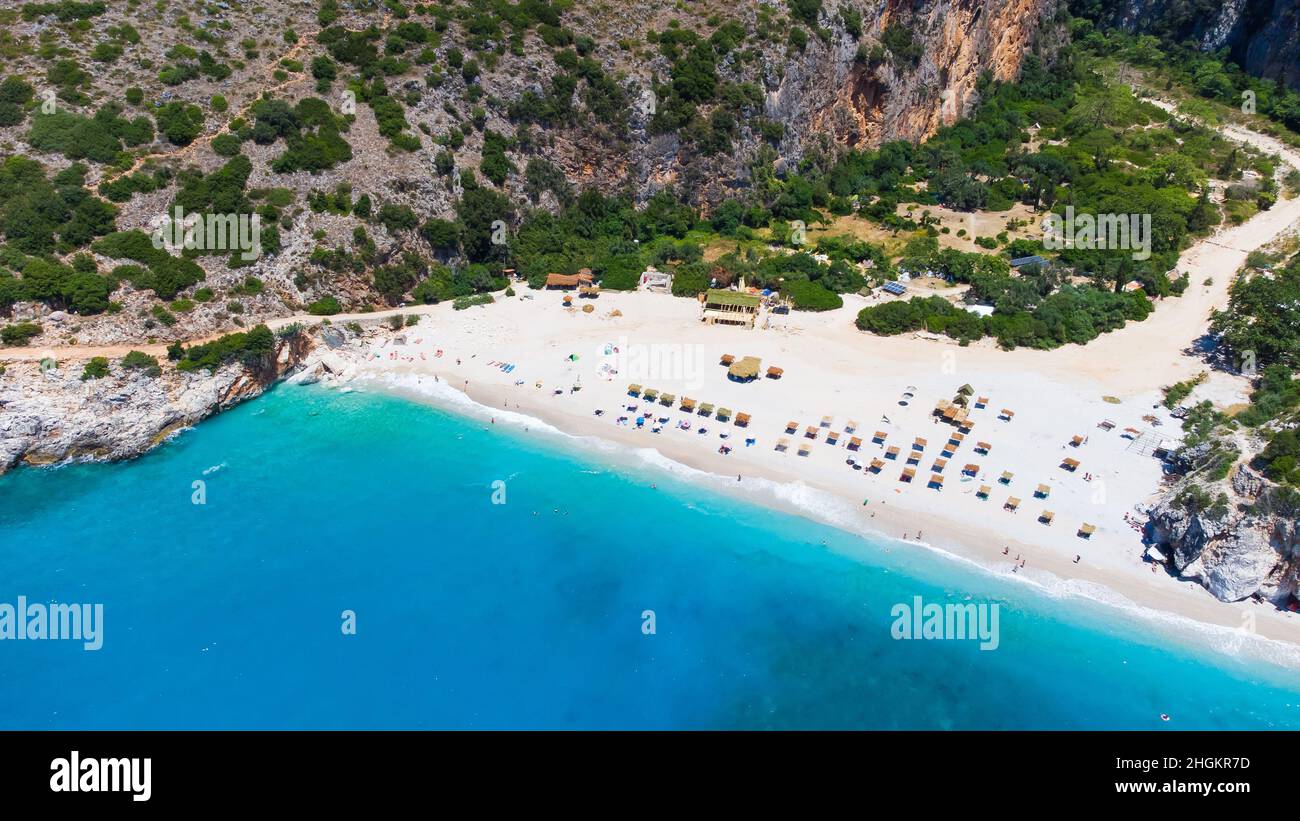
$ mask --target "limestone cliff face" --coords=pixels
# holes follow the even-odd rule
[[[108,377],[85,381],[80,380],[83,363],[70,357],[50,371],[30,362],[8,364],[0,389],[0,474],[19,464],[46,465],[79,459],[126,459],[147,452],[175,432],[260,394],[277,381],[296,370],[313,346],[309,337],[302,335],[280,340],[275,354],[264,367],[251,369],[239,364],[228,365],[211,374],[202,371],[183,373],[165,365],[163,375],[153,377],[112,364]]]
[[[801,53],[791,53],[782,41],[763,50],[757,78],[731,55],[719,65],[719,75],[731,82],[758,82],[764,94],[762,117],[780,124],[784,135],[776,146],[778,167],[792,167],[811,152],[842,148],[869,148],[894,139],[920,141],[969,112],[978,101],[975,84],[985,71],[1000,81],[1015,81],[1026,54],[1037,46],[1049,54],[1066,37],[1057,15],[1064,0],[824,0],[818,23],[827,38],[811,37]],[[648,78],[652,73],[664,78],[669,67],[659,59],[637,66],[630,78],[633,107],[630,140],[615,152],[587,134],[569,134],[556,141],[551,156],[575,185],[594,185],[612,192],[630,187],[641,201],[668,185],[690,193],[705,207],[748,186],[749,168],[764,142],[759,134],[747,130],[726,155],[703,156],[672,134],[651,134],[647,128],[655,102]],[[920,59],[901,59],[882,47],[883,33],[893,24],[910,32]],[[839,22],[844,8],[861,14],[861,37],[854,39]],[[741,18],[751,23],[761,2],[736,4]],[[641,3],[632,2],[626,13],[635,20]],[[863,59],[874,49],[883,59]],[[522,89],[502,89],[505,97]]]
[[[1076,10],[1100,8],[1100,20],[1132,32],[1150,33],[1178,42],[1191,41],[1207,52],[1227,48],[1231,58],[1251,74],[1271,79],[1280,79],[1292,88],[1300,88],[1300,5],[1294,0],[1137,0],[1104,0],[1097,5],[1075,1]]]
[[[1294,515],[1274,511],[1262,512],[1254,503],[1272,491],[1266,480],[1246,465],[1236,467],[1228,492],[1229,502],[1226,506],[1204,510],[1190,510],[1177,503],[1180,488],[1175,488],[1150,513],[1148,534],[1166,555],[1169,568],[1181,577],[1196,581],[1222,601],[1236,601],[1256,596],[1284,607],[1292,602],[1300,589],[1300,523]]]
[[[875,65],[855,60],[857,44],[836,43],[804,65],[795,64],[776,91],[769,96],[771,112],[803,142],[818,134],[828,134],[835,142],[858,148],[896,139],[920,141],[967,113],[978,100],[975,88],[979,76],[987,70],[998,81],[1015,81],[1023,59],[1045,21],[1049,30],[1056,5],[1050,0],[955,0],[914,4],[891,0],[876,6],[878,13],[864,42],[878,41],[885,29],[893,23],[909,29],[923,52],[915,66],[890,59]]]

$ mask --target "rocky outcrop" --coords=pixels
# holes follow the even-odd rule
[[[82,381],[83,362],[68,359],[49,369],[34,362],[9,363],[0,382],[0,474],[19,464],[46,465],[81,459],[126,459],[145,453],[179,430],[261,394],[277,381],[295,372],[314,345],[308,336],[299,335],[279,340],[274,357],[261,368],[249,368],[235,362],[213,372],[183,372],[167,366],[159,377],[124,369],[117,363],[111,364],[109,376]]]
[[[1198,582],[1221,601],[1238,601],[1255,596],[1285,607],[1293,601],[1300,586],[1300,520],[1293,514],[1253,503],[1272,491],[1264,477],[1244,465],[1237,467],[1230,483],[1227,503],[1199,506],[1187,502],[1187,479],[1178,485],[1149,513],[1148,535],[1164,554],[1169,569],[1181,577]]]
[[[1102,0],[1099,20],[1135,33],[1151,33],[1173,42],[1192,41],[1206,53],[1228,48],[1230,58],[1250,74],[1271,79],[1280,79],[1292,88],[1300,88],[1300,7],[1293,0],[1125,0]],[[1096,7],[1076,2],[1076,10],[1090,14]]]

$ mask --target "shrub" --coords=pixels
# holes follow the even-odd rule
[[[178,101],[172,101],[163,106],[157,113],[156,118],[159,129],[168,140],[177,146],[185,146],[192,142],[201,132],[204,122],[202,110],[198,106]]]
[[[94,357],[87,362],[80,377],[82,381],[107,377],[109,374],[108,359],[101,356],[99,357]]]
[[[235,135],[228,133],[222,133],[214,138],[211,143],[214,152],[223,157],[232,157],[240,153],[242,143]]]
[[[42,333],[42,327],[36,323],[28,322],[22,322],[6,326],[0,330],[0,341],[7,345],[16,346],[26,346],[32,338]]]
[[[794,306],[796,310],[819,311],[832,310],[842,307],[844,301],[840,295],[828,290],[818,283],[805,280],[791,280],[782,284],[781,293],[793,300]]]
[[[307,306],[308,313],[319,316],[331,316],[341,313],[342,309],[341,305],[335,297],[331,295],[326,295]]]
[[[129,371],[140,371],[150,377],[157,377],[161,375],[161,369],[156,357],[137,351],[132,350],[120,360],[120,366]]]

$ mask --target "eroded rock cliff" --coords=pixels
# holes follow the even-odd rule
[[[274,356],[264,365],[250,368],[236,361],[210,373],[201,370],[187,373],[168,367],[157,377],[113,363],[108,376],[89,380],[81,379],[84,361],[71,356],[51,369],[34,362],[8,363],[0,389],[0,474],[19,464],[44,465],[79,459],[123,459],[137,456],[153,448],[175,432],[261,394],[275,382],[295,372],[314,344],[309,336],[299,335],[278,340]]]
[[[1212,498],[1214,491],[1194,492],[1192,480],[1183,480],[1151,512],[1147,533],[1164,554],[1170,570],[1185,578],[1196,581],[1222,601],[1237,601],[1255,596],[1284,607],[1291,604],[1300,589],[1300,516],[1287,505],[1278,503],[1279,490],[1245,464],[1235,467],[1229,484],[1215,489],[1222,494]]]

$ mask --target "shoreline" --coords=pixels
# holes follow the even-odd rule
[[[1294,618],[1261,602],[1222,603],[1194,583],[1158,576],[1173,586],[1143,586],[1123,577],[1106,577],[1092,573],[1068,575],[1055,572],[1049,561],[1026,573],[1011,573],[1000,550],[970,536],[995,534],[974,530],[963,539],[950,520],[927,515],[924,530],[934,533],[921,540],[901,538],[887,530],[901,521],[899,510],[879,510],[876,519],[869,518],[842,492],[773,474],[745,474],[741,483],[710,470],[685,449],[638,446],[629,451],[619,437],[605,435],[607,431],[566,429],[566,423],[537,406],[502,409],[491,403],[505,395],[491,389],[465,392],[444,383],[437,389],[382,374],[365,374],[347,384],[430,406],[464,418],[499,423],[508,430],[550,437],[562,451],[571,448],[597,455],[617,468],[666,472],[675,480],[735,499],[833,527],[874,546],[877,541],[887,545],[883,551],[920,547],[935,556],[996,578],[1021,583],[1042,597],[1078,602],[1113,622],[1153,627],[1157,632],[1144,638],[1157,639],[1164,635],[1188,649],[1215,653],[1235,661],[1264,663],[1278,670],[1292,671],[1300,666],[1300,642]],[[1255,633],[1244,631],[1237,615],[1244,607],[1257,614]],[[1012,552],[1035,548],[1010,541]],[[831,511],[820,504],[829,500],[839,509]],[[1281,617],[1276,623],[1265,616],[1269,612]]]

